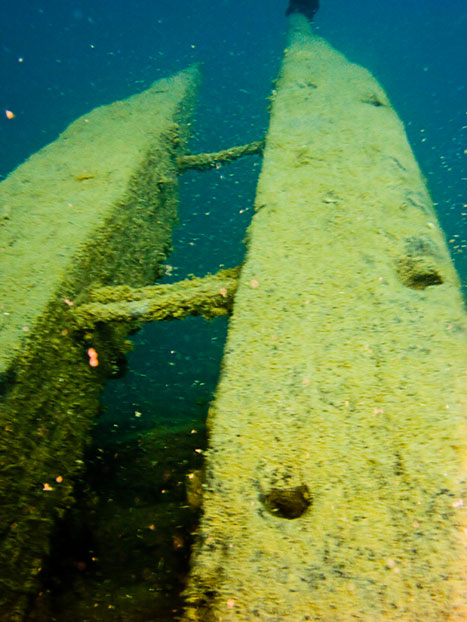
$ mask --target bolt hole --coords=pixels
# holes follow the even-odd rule
[[[290,488],[272,488],[267,494],[263,495],[261,500],[268,512],[274,516],[287,519],[296,519],[303,515],[304,513],[311,504],[311,495],[306,485],[302,485]]]
[[[376,94],[372,94],[367,97],[363,98],[361,101],[364,103],[372,105],[376,107],[381,107],[386,105],[380,100]]]
[[[409,256],[399,262],[397,266],[397,271],[400,279],[404,285],[410,288],[418,290],[423,290],[428,287],[443,284],[443,278],[437,269],[427,257],[413,257]]]

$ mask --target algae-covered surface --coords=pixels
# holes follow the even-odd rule
[[[157,169],[162,134],[172,132],[171,138],[176,145],[178,140],[173,108],[182,105],[187,88],[196,81],[196,68],[167,79],[155,82],[150,89],[129,99],[96,109],[72,123],[55,142],[35,154],[0,184],[0,242],[1,262],[0,296],[1,304],[0,351],[0,372],[4,370],[50,299],[51,293],[60,285],[64,298],[71,296],[72,292],[67,293],[66,286],[79,258],[81,263],[89,253],[88,270],[95,273],[102,280],[110,280],[127,263],[126,272],[131,272],[132,264],[138,263],[137,248],[132,248],[133,260],[125,261],[125,248],[114,249],[113,274],[102,275],[102,255],[106,255],[106,248],[95,248],[108,242],[107,229],[112,228],[109,221],[119,219],[126,202],[140,199],[141,221],[146,220],[143,192],[148,190],[148,181],[152,190],[174,183],[166,171]],[[119,281],[124,281],[125,275],[119,274]],[[149,251],[144,246],[141,252],[145,254]],[[127,238],[131,238],[132,231],[127,231]],[[162,219],[158,224],[165,228]],[[92,260],[100,265],[94,267]]]
[[[0,392],[0,620],[8,622],[23,620],[32,598],[37,593],[40,574],[51,547],[50,539],[55,523],[73,503],[74,483],[84,468],[83,457],[91,426],[99,408],[99,394],[105,379],[119,372],[128,345],[125,339],[130,325],[102,326],[92,331],[75,331],[70,314],[95,286],[118,284],[139,287],[152,284],[171,245],[171,231],[177,216],[177,158],[181,156],[188,133],[187,119],[192,110],[199,76],[195,67],[155,84],[147,91],[121,102],[95,110],[75,121],[56,141],[33,156],[0,184],[0,203],[3,217],[0,226],[1,275],[0,282]],[[91,361],[88,352],[95,352]]]
[[[197,482],[205,441],[204,425],[197,418],[178,426],[158,427],[143,432],[120,433],[117,440],[104,425],[96,431],[91,449],[86,454],[86,475],[81,482],[78,501],[60,524],[53,538],[53,548],[44,573],[41,592],[29,617],[30,622],[145,622],[149,620],[172,621],[180,615],[183,603],[180,595],[185,582],[192,536],[198,517]]]
[[[208,620],[433,621],[467,619],[466,570],[467,565],[466,474],[467,441],[465,388],[467,364],[466,321],[456,275],[428,193],[401,124],[381,87],[366,70],[350,63],[322,39],[312,34],[306,21],[299,15],[290,17],[289,43],[275,91],[253,222],[249,230],[248,251],[235,300],[221,378],[209,419],[210,437],[206,471],[203,517],[188,590],[186,620]]]

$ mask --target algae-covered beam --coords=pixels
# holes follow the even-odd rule
[[[257,209],[248,233],[248,248],[235,297],[220,381],[209,415],[209,445],[203,490],[203,514],[186,594],[187,622],[313,621],[328,622],[439,622],[467,620],[467,514],[466,319],[456,274],[428,192],[401,123],[379,83],[363,68],[351,63],[311,30],[305,18],[296,13],[290,16],[289,39],[273,103],[256,200]]]
[[[194,155],[187,155],[179,157],[177,161],[180,172],[188,169],[205,170],[213,168],[222,163],[228,163],[247,155],[262,154],[264,147],[264,140],[260,140],[240,146],[232,147],[228,149],[214,153],[202,153]]]
[[[199,315],[208,319],[230,313],[238,281],[239,268],[232,268],[201,278],[191,278],[173,284],[153,286],[131,290],[128,286],[107,287],[97,290],[92,297],[100,301],[92,302],[78,307],[74,313],[74,325],[80,329],[90,329],[98,323],[121,322],[145,322],[163,320],[181,319],[189,315]]]
[[[93,345],[99,350],[99,368],[90,368],[82,336],[68,329],[70,309],[94,287],[126,283],[136,288],[152,284],[171,246],[171,232],[177,216],[177,156],[184,152],[189,130],[188,119],[192,111],[200,75],[196,66],[153,84],[150,88],[123,101],[97,108],[73,122],[57,140],[32,156],[0,183],[0,210],[4,211],[0,231],[0,516],[0,622],[22,621],[39,586],[39,571],[49,550],[49,540],[55,521],[73,502],[73,485],[82,467],[83,454],[99,403],[99,393],[106,377],[112,372],[115,358],[124,346],[125,326],[112,340],[93,334]]]

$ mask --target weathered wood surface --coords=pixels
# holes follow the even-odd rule
[[[77,334],[69,320],[73,307],[98,285],[123,284],[138,288],[153,282],[171,245],[171,233],[177,213],[177,162],[189,132],[187,122],[193,108],[199,75],[195,67],[158,82],[139,95],[96,109],[77,120],[54,142],[32,156],[0,184],[0,388],[2,395],[0,405],[0,621],[10,622],[22,619],[30,598],[37,588],[40,569],[49,549],[49,538],[56,520],[72,502],[73,480],[79,473],[90,426],[99,407],[98,398],[103,381],[112,373],[124,347],[125,331]],[[91,367],[87,350],[97,351],[97,366]]]
[[[290,19],[289,40],[275,94],[247,253],[235,300],[220,383],[210,415],[210,447],[207,457],[203,515],[188,588],[186,620],[250,622],[254,620],[283,621],[441,622],[467,619],[466,596],[467,541],[466,500],[466,320],[456,275],[428,193],[402,126],[383,89],[366,70],[351,63],[311,31],[304,18],[294,14]]]

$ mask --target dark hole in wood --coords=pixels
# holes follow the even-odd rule
[[[311,495],[306,484],[294,487],[286,488],[273,488],[261,498],[263,503],[268,512],[277,517],[288,519],[296,519],[303,515],[304,513],[311,504]]]

